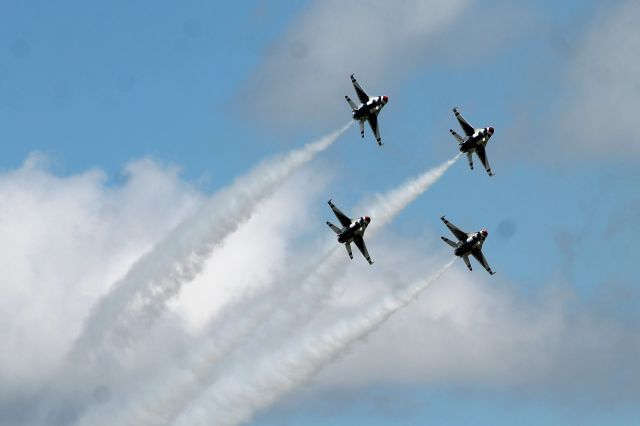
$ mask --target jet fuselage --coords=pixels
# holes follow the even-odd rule
[[[459,246],[454,250],[454,254],[459,257],[470,254],[473,250],[477,249],[481,249],[483,244],[486,237],[480,232],[476,232],[478,233],[473,234],[463,241],[461,241]]]
[[[460,144],[459,148],[461,152],[465,153],[470,152],[474,152],[479,145],[486,146],[493,133],[493,128],[489,127],[490,128],[476,129],[475,133],[468,137]]]
[[[370,115],[378,113],[385,105],[387,103],[386,99],[389,99],[385,96],[371,97],[368,102],[360,105],[358,108],[353,111],[353,119],[358,120],[366,120]]]
[[[353,221],[352,224],[347,227],[344,227],[338,235],[338,242],[341,243],[352,242],[354,238],[358,235],[362,236],[368,225],[371,220],[367,217],[362,217],[357,220]]]

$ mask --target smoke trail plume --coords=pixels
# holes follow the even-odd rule
[[[101,299],[93,309],[75,346],[74,353],[85,351],[97,352],[111,338],[111,345],[118,349],[142,332],[165,307],[165,302],[177,293],[183,284],[192,280],[202,269],[204,263],[216,245],[233,232],[249,218],[259,203],[269,196],[296,170],[326,149],[342,135],[352,123],[348,123],[337,131],[286,155],[266,161],[211,198],[196,215],[179,226],[131,268],[124,278],[113,286],[113,290]]]
[[[104,374],[111,375],[120,370],[135,352],[131,344],[143,338],[152,325],[166,310],[166,302],[178,293],[183,284],[192,281],[201,270],[215,247],[251,217],[258,205],[275,192],[291,174],[330,146],[350,127],[350,122],[338,130],[286,155],[273,158],[264,162],[226,188],[211,197],[197,213],[186,219],[148,253],[132,266],[124,278],[113,286],[113,290],[102,298],[93,308],[80,336],[59,371],[72,370],[77,377],[65,377],[63,382],[69,384],[67,391],[72,394],[90,395],[90,389],[76,389],[72,383],[85,382],[90,387]],[[73,407],[62,401],[50,401],[46,410],[80,413],[86,405],[82,397],[68,399],[74,402]]]
[[[318,261],[296,274],[283,285],[257,294],[249,300],[245,300],[226,308],[227,313],[221,315],[224,319],[222,324],[215,324],[215,328],[204,334],[204,341],[194,352],[185,363],[187,367],[176,367],[152,383],[146,383],[139,393],[143,395],[142,400],[135,401],[119,411],[116,423],[129,424],[156,424],[161,425],[170,424],[189,402],[210,385],[215,378],[216,367],[227,355],[235,350],[251,337],[255,330],[269,318],[276,310],[276,301],[286,299],[291,289],[287,284],[302,282],[306,289],[321,288],[316,280],[310,281],[304,277],[323,277],[322,269],[325,263],[336,259],[337,246],[333,245]],[[114,420],[111,416],[106,423],[102,412],[88,414],[81,424],[114,424]]]
[[[305,382],[346,350],[355,342],[367,336],[401,308],[407,305],[451,267],[455,260],[454,258],[428,279],[414,284],[384,298],[350,317],[337,322],[318,334],[305,336],[300,340],[291,342],[278,351],[250,365],[242,365],[218,382],[190,406],[177,420],[177,425],[188,425],[209,424],[215,419],[216,424],[227,425],[235,425],[249,420],[257,410],[269,406],[285,393]]]
[[[305,323],[322,308],[340,271],[346,266],[344,259],[345,254],[336,246],[321,257],[316,267],[308,272],[295,291],[291,293],[291,279],[283,278],[278,282],[279,286],[271,294],[261,295],[254,306],[234,307],[241,314],[236,318],[235,312],[230,312],[231,317],[228,322],[235,323],[230,329],[231,333],[214,332],[195,362],[188,370],[174,372],[175,376],[154,387],[153,396],[134,409],[136,421],[160,420],[160,423],[169,423],[187,403],[215,380],[214,373],[218,363],[231,352],[250,339],[254,342],[273,339],[275,335],[287,333]],[[389,222],[404,208],[437,181],[457,159],[459,155],[403,184],[399,188],[377,196],[372,206],[362,208],[374,217],[375,227],[369,231],[369,236]]]
[[[375,202],[368,210],[371,217],[375,219],[371,222],[369,234],[388,223],[404,208],[433,185],[457,160],[461,154],[457,154],[456,156],[437,167],[429,170],[415,178],[405,183],[397,189],[384,194],[377,194]]]

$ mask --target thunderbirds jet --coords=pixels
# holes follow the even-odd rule
[[[353,74],[350,77],[357,95],[361,103],[357,105],[347,96],[344,97],[351,107],[353,112],[353,119],[358,121],[362,138],[364,138],[364,122],[368,121],[379,145],[382,145],[378,124],[378,114],[388,101],[388,96],[383,96],[369,97],[356,80]]]
[[[441,236],[442,240],[455,249],[454,254],[462,258],[470,271],[472,268],[468,256],[471,254],[492,276],[494,273],[488,264],[482,253],[482,246],[488,235],[488,230],[483,230],[473,233],[466,233],[458,228],[447,220],[443,215],[441,219],[458,240],[457,243]]]
[[[366,216],[353,220],[351,219],[342,212],[329,200],[328,203],[342,226],[342,228],[340,228],[327,221],[327,225],[337,234],[339,243],[345,244],[349,256],[352,260],[353,258],[350,242],[354,243],[371,265],[373,263],[370,257],[363,239],[363,235],[371,220],[370,218]]]
[[[455,137],[459,144],[459,148],[461,152],[466,153],[471,169],[473,169],[473,162],[472,153],[475,152],[478,156],[483,165],[490,176],[493,176],[486,154],[486,146],[494,131],[494,127],[478,128],[474,128],[465,120],[456,107],[453,111],[458,121],[466,136],[464,138],[457,134],[454,130],[450,129],[450,133]]]

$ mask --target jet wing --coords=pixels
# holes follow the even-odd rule
[[[487,156],[485,147],[479,144],[476,148],[476,152],[481,162],[486,170],[490,176],[493,176],[493,173],[489,164]]]
[[[337,218],[343,227],[351,226],[352,220],[333,204],[331,200],[329,200],[328,203]]]
[[[372,114],[368,116],[368,121],[373,132],[379,145],[382,145],[381,140],[378,123],[377,116],[376,114]]]
[[[457,108],[457,107],[453,109],[453,111],[461,127],[467,136],[471,136],[475,133],[475,129],[469,124],[459,112]]]
[[[361,87],[354,77],[353,73],[350,77],[356,93],[361,103],[366,103],[369,101],[369,97],[366,93]]]
[[[357,247],[369,263],[370,264],[374,263],[373,262],[370,257],[362,236],[357,236],[354,238],[354,242]]]
[[[455,236],[459,240],[465,240],[468,238],[468,234],[461,230],[451,223],[443,216],[442,215],[441,219],[444,223]]]
[[[494,274],[494,273],[491,268],[488,264],[481,251],[482,250],[476,249],[471,252],[471,253],[478,262],[492,275]]]

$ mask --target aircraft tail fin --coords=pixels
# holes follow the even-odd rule
[[[352,109],[352,111],[355,111],[357,109],[357,105],[347,96],[345,96],[346,101],[347,101]]]
[[[455,242],[445,237],[441,237],[442,240],[450,246],[454,248],[456,248],[459,246]]]
[[[461,136],[454,131],[455,130],[450,129],[450,132],[453,137],[457,140],[459,144],[462,144],[464,140]]]
[[[339,228],[328,221],[327,220],[327,225],[337,234],[341,233]]]

